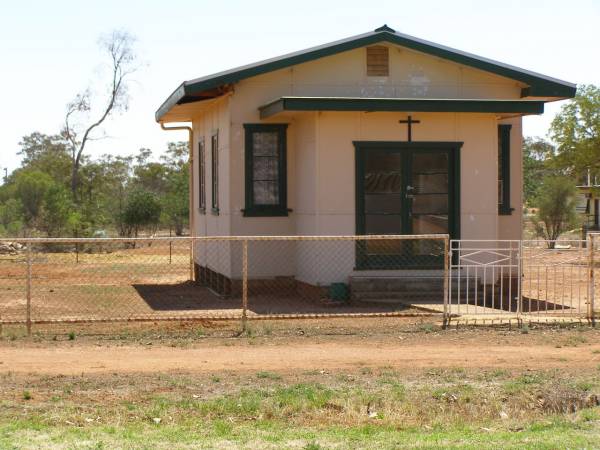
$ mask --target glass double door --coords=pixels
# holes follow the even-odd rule
[[[357,230],[359,234],[374,235],[405,234],[453,234],[454,227],[453,174],[453,150],[448,148],[415,148],[412,142],[409,149],[392,145],[373,148],[357,148]],[[421,240],[394,241],[390,240],[370,240],[358,244],[357,265],[364,268],[390,268],[407,267],[436,268],[443,263],[441,241]]]

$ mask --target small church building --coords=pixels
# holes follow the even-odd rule
[[[523,194],[522,149],[522,116],[543,113],[545,103],[574,97],[577,88],[574,84],[404,34],[384,25],[374,31],[184,82],[159,107],[155,119],[162,124],[189,122],[192,154],[192,236],[308,236],[448,233],[453,239],[492,240],[521,239]],[[250,264],[251,277],[288,277],[313,286],[324,286],[353,276],[439,269],[435,262],[409,257],[402,266],[386,267],[377,247],[348,247],[345,255],[306,251],[308,242],[290,242],[262,256],[258,245],[249,256],[262,264]],[[197,275],[218,274],[226,279],[238,279],[241,262],[239,247],[231,246],[227,252],[204,252],[200,247],[195,255]]]

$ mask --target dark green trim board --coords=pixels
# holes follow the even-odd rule
[[[387,141],[355,141],[355,191],[356,213],[356,235],[362,235],[366,234],[364,194],[364,179],[366,158],[369,152],[376,150],[402,154],[402,183],[401,195],[408,198],[410,193],[408,185],[411,181],[411,166],[414,155],[426,153],[445,152],[448,156],[448,207],[449,233],[451,238],[460,238],[460,152],[463,142],[409,142]],[[406,245],[401,246],[401,254],[395,255],[379,255],[375,257],[367,254],[365,243],[358,241],[356,247],[356,270],[425,269],[439,269],[443,261],[441,254],[418,255],[414,253],[414,244],[407,240]],[[404,205],[401,214],[402,228],[400,234],[412,234],[411,208],[409,203]]]
[[[573,98],[577,87],[570,83],[520,68],[397,32],[385,25],[373,31],[333,42],[247,65],[188,81],[183,82],[165,101],[157,110],[155,117],[158,122],[174,105],[203,100],[220,95],[227,86],[244,79],[362,47],[382,42],[386,42],[468,66],[518,81],[526,85],[522,95],[559,98]]]
[[[287,207],[287,140],[286,136],[288,124],[244,124],[245,134],[245,208],[242,212],[245,217],[256,217],[287,216],[289,211]],[[274,132],[278,133],[278,159],[277,163],[278,171],[278,184],[279,202],[275,205],[264,205],[256,204],[254,198],[254,155],[253,134],[258,132]]]
[[[473,99],[420,99],[338,97],[283,97],[259,107],[260,118],[264,119],[285,111],[381,111],[404,112],[456,112],[542,114],[544,110],[544,102],[528,100],[495,100]]]
[[[510,135],[512,126],[509,124],[500,124],[498,127],[498,150],[499,154],[498,163],[500,164],[499,173],[500,178],[502,181],[502,189],[499,196],[499,204],[498,211],[499,215],[511,215],[513,208],[511,208],[510,199],[511,172],[510,171]],[[498,189],[500,189],[500,182],[498,185]]]

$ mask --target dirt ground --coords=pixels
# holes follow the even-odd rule
[[[459,345],[434,343],[407,345],[400,343],[369,342],[358,344],[347,342],[306,343],[226,346],[221,345],[183,349],[164,347],[154,347],[141,350],[137,347],[88,346],[43,348],[0,348],[0,371],[71,375],[85,373],[114,372],[163,372],[180,371],[203,372],[267,370],[277,372],[324,369],[345,369],[362,366],[377,367],[387,366],[396,369],[407,369],[435,367],[488,368],[589,368],[600,364],[600,357],[593,352],[600,353],[600,342],[586,346],[584,351],[580,348],[558,348],[550,346],[528,345],[482,344],[475,339],[471,339]]]
[[[50,449],[129,448],[325,449],[468,448],[595,448],[600,437],[600,331],[585,325],[528,325],[521,328],[455,326],[442,331],[439,323],[413,318],[252,321],[242,334],[238,322],[202,321],[181,323],[36,325],[32,337],[27,337],[22,326],[4,326],[0,335],[0,448]]]
[[[0,345],[0,372],[62,374],[129,372],[170,372],[179,371],[205,373],[225,371],[244,372],[263,370],[286,372],[302,370],[345,369],[362,366],[379,367],[388,366],[400,371],[433,367],[545,369],[550,368],[597,368],[600,363],[600,332],[585,325],[573,326],[543,326],[521,329],[474,327],[441,329],[438,324],[406,319],[377,319],[326,321],[291,321],[252,323],[246,333],[238,336],[228,327],[219,323],[155,325],[137,325],[122,333],[104,334],[98,329],[82,331],[80,335],[57,328],[39,329],[33,338],[18,337],[6,327]]]

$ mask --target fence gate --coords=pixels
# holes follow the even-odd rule
[[[526,240],[498,240],[494,241],[472,240],[451,240],[450,253],[449,292],[449,314],[464,317],[474,316],[493,317],[514,317],[526,320],[556,320],[562,317],[593,319],[594,269],[594,240],[563,240],[555,242]]]
[[[519,275],[522,271],[520,253],[520,241],[495,241],[451,240],[451,246],[449,292],[449,314],[464,316],[495,315],[514,315],[518,313],[520,305],[520,279]]]

